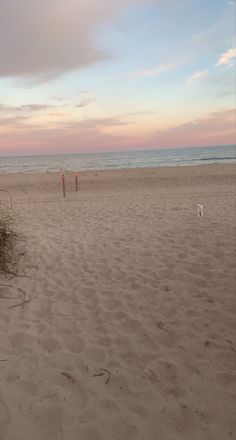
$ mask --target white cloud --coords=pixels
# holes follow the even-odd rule
[[[232,60],[236,57],[236,48],[232,48],[230,49],[224,53],[223,53],[219,59],[218,64],[217,62],[216,66],[225,65],[230,65],[232,64]]]
[[[230,0],[229,2],[228,0],[228,4],[231,6],[235,7],[236,6],[236,2],[234,0]]]
[[[159,75],[164,73],[164,72],[172,70],[176,68],[182,64],[186,62],[186,59],[178,59],[180,60],[175,60],[171,62],[164,64],[160,64],[151,68],[144,69],[134,72],[131,73],[130,76],[138,78],[145,78]]]
[[[89,98],[82,100],[78,105],[77,103],[76,107],[85,107],[89,105],[90,104],[95,101],[95,98]]]
[[[208,75],[208,70],[201,70],[203,71],[198,71],[196,72],[190,77],[186,80],[187,85],[191,86],[193,84],[197,81],[198,81],[204,78]]]
[[[174,67],[170,64],[163,64],[152,68],[140,70],[132,73],[131,76],[139,78],[151,77],[154,76],[164,73],[164,72],[172,69]]]

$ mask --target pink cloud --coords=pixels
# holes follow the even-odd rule
[[[44,125],[33,126],[28,123],[24,124],[22,120],[11,120],[11,124],[5,125],[6,131],[0,133],[0,154],[26,154],[59,153],[87,151],[111,150],[118,149],[134,144],[135,140],[125,134],[115,135],[111,135],[106,130],[113,127],[124,127],[128,122],[113,118],[100,118],[96,119],[86,119],[76,122],[59,122],[57,127],[52,127]]]
[[[79,108],[81,107],[85,107],[89,105],[90,104],[95,101],[95,98],[88,98],[83,100],[77,105],[75,106]]]
[[[229,65],[231,64],[233,59],[236,58],[236,48],[232,48],[230,49],[224,53],[223,53],[219,59],[218,64],[217,62],[216,66],[225,65]]]
[[[26,124],[23,120],[17,121],[12,121],[12,124],[6,125],[5,130],[0,133],[0,154],[27,154],[84,152],[144,149],[157,148],[167,148],[201,146],[227,144],[234,144],[236,140],[235,119],[235,114],[234,110],[226,110],[208,114],[201,118],[177,126],[173,126],[166,130],[160,130],[152,135],[137,135],[135,131],[135,125],[132,133],[126,131],[126,126],[129,122],[124,119],[107,118],[93,119],[86,119],[76,122],[58,122],[58,126],[34,125]],[[120,128],[120,134],[110,134],[113,127]]]
[[[199,119],[177,126],[171,127],[166,130],[156,132],[154,136],[150,140],[151,146],[158,147],[183,147],[231,144],[236,144],[235,109],[228,110],[211,113]]]
[[[179,59],[163,64],[159,64],[153,67],[145,69],[142,69],[131,73],[130,76],[136,78],[144,78],[151,77],[163,74],[167,71],[173,70],[178,67],[182,64],[186,62],[186,59]]]

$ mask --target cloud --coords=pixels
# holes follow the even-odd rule
[[[50,79],[75,69],[84,68],[98,62],[109,59],[112,55],[97,45],[96,40],[96,33],[103,25],[115,23],[122,11],[132,5],[142,4],[141,0],[59,0],[0,0],[0,77],[19,77],[44,80]],[[159,3],[161,0],[147,0],[153,3]]]
[[[90,104],[95,101],[95,98],[88,98],[83,100],[77,105],[75,106],[77,107],[85,107],[89,105]]]
[[[236,2],[232,0],[228,1],[228,4],[231,6],[235,7],[236,6]]]
[[[178,126],[172,126],[165,130],[156,131],[153,135],[137,135],[134,130],[132,135],[129,129],[129,134],[125,133],[125,126],[129,122],[118,118],[114,118],[84,119],[76,122],[66,122],[63,120],[53,124],[40,123],[36,124],[29,124],[28,121],[20,120],[11,121],[10,127],[7,122],[0,132],[0,141],[2,145],[0,154],[12,154],[57,153],[75,152],[84,151],[107,151],[127,149],[137,149],[199,146],[235,144],[235,113],[234,109],[229,109],[208,114],[198,119],[194,119]],[[112,128],[120,126],[120,133],[115,134]]]
[[[38,112],[46,110],[57,107],[58,106],[46,104],[37,104],[31,103],[33,104],[27,104],[16,106],[9,106],[1,104],[0,105],[0,113],[3,115],[10,115],[26,113]]]
[[[78,128],[86,130],[90,129],[95,130],[93,129],[111,128],[117,126],[122,126],[127,125],[130,123],[127,121],[123,121],[119,119],[111,118],[86,118],[82,120],[77,122],[72,122],[68,124],[64,124],[66,128],[70,128],[76,129]]]
[[[52,105],[44,104],[27,104],[19,107],[19,110],[34,112],[36,112],[49,109],[49,108],[53,107]]]
[[[80,129],[85,131],[88,130],[100,130],[120,126],[128,125],[130,122],[119,117],[115,118],[110,117],[98,118],[84,118],[79,120],[67,119],[71,117],[70,112],[61,111],[61,107],[56,105],[40,104],[29,104],[17,106],[8,106],[0,104],[0,127],[9,126],[13,130],[20,125],[24,128],[31,129],[39,128],[43,127],[47,130],[47,121],[42,125],[39,123],[35,125],[32,118],[35,112],[38,112],[46,110],[50,110],[46,115],[60,117],[65,117],[65,120],[60,122],[59,126],[56,118],[54,122],[50,120],[50,125],[56,127],[59,131],[62,129]],[[87,105],[95,99],[91,98],[87,104],[86,102],[74,107],[82,107]],[[26,122],[28,126],[24,126]]]
[[[101,11],[104,5],[106,12],[102,15],[98,7],[98,2],[86,1],[86,3],[72,0],[59,0],[55,2],[46,0],[12,0],[1,0],[0,31],[0,57],[1,61],[0,76],[18,76],[53,77],[70,70],[89,65],[95,62],[106,58],[107,54],[96,47],[92,39],[93,28],[110,16],[113,11],[109,8],[107,0],[102,0]]]
[[[20,127],[25,128],[27,123],[31,130],[34,127],[31,121],[32,115],[39,112],[43,112],[57,107],[57,106],[45,104],[28,104],[16,106],[9,106],[0,104],[0,128],[8,128],[11,130],[19,129]]]
[[[136,111],[130,112],[125,115],[129,116],[148,116],[152,115],[157,114],[157,111],[151,110],[139,110],[141,111]]]
[[[151,68],[144,69],[134,72],[133,71],[130,75],[131,77],[140,78],[144,78],[156,76],[162,74],[166,72],[174,69],[178,67],[186,61],[187,60],[180,59],[165,64],[161,64],[153,67]]]
[[[56,94],[51,97],[51,100],[57,102],[63,102],[70,101],[78,96],[85,95],[91,92],[87,89],[83,89],[76,92],[76,91],[72,94],[60,95],[62,94]]]
[[[204,78],[208,75],[208,70],[201,70],[203,71],[198,71],[196,72],[190,77],[186,80],[187,85],[191,86],[192,85],[197,81],[198,81]]]
[[[148,144],[153,147],[177,147],[200,146],[215,145],[234,144],[236,135],[235,122],[235,109],[230,109],[228,110],[220,111],[208,114],[203,117],[178,126],[171,127],[166,130],[156,132]]]
[[[36,111],[43,110],[49,107],[51,107],[51,105],[45,104],[25,104],[17,106],[9,106],[2,104],[0,104],[0,112],[14,111],[19,111],[23,110],[30,111]]]
[[[233,48],[229,49],[224,53],[223,53],[219,59],[218,64],[217,62],[216,66],[225,65],[232,65],[232,61],[236,56],[236,48]]]
[[[7,131],[0,131],[0,142],[2,145],[0,154],[19,154],[19,150],[23,154],[60,153],[86,151],[108,150],[124,148],[133,144],[136,145],[138,140],[133,141],[131,137],[124,134],[117,135],[108,133],[107,129],[117,126],[122,126],[128,124],[116,118],[101,118],[99,119],[85,119],[81,121],[68,123],[62,121],[57,125],[38,124],[38,125],[12,123],[9,130],[7,124],[5,127]]]
[[[20,115],[16,115],[2,116],[0,113],[0,123],[1,129],[5,128],[9,128],[9,130],[15,129],[21,127],[25,127],[25,123],[27,122],[29,118],[26,116]]]
[[[58,134],[62,130],[67,131],[65,130],[72,131],[77,130],[85,132],[86,131],[95,130],[100,131],[114,127],[127,125],[131,122],[117,118],[85,118],[78,120],[68,120],[70,113],[58,111],[46,113],[50,116],[57,117],[53,121],[41,123],[37,122],[38,123],[33,122],[31,108],[36,111],[47,109],[58,109],[59,107],[55,106],[30,104],[32,105],[26,105],[14,107],[0,105],[0,128],[9,127],[14,134],[15,130],[20,128],[23,130],[49,130],[49,124],[52,129],[58,130]],[[58,121],[58,117],[62,117],[65,119],[59,122]]]

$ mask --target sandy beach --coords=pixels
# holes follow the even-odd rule
[[[0,440],[224,440],[236,438],[236,309],[235,305],[236,275],[236,211],[235,207],[236,169],[234,165],[202,166],[154,169],[84,172],[79,174],[79,192],[75,193],[73,173],[66,173],[66,198],[62,196],[60,175],[55,173],[0,175],[0,188],[10,191],[13,201],[14,226],[19,235],[14,257],[16,276],[11,279],[0,278]],[[1,192],[0,209],[10,213],[8,194]],[[204,206],[203,218],[197,215],[197,203]]]

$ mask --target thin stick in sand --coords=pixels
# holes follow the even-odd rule
[[[64,172],[61,177],[62,183],[63,197],[67,196],[66,195],[65,186],[65,177]]]
[[[75,187],[77,193],[78,191],[78,173],[76,173],[75,176]]]

